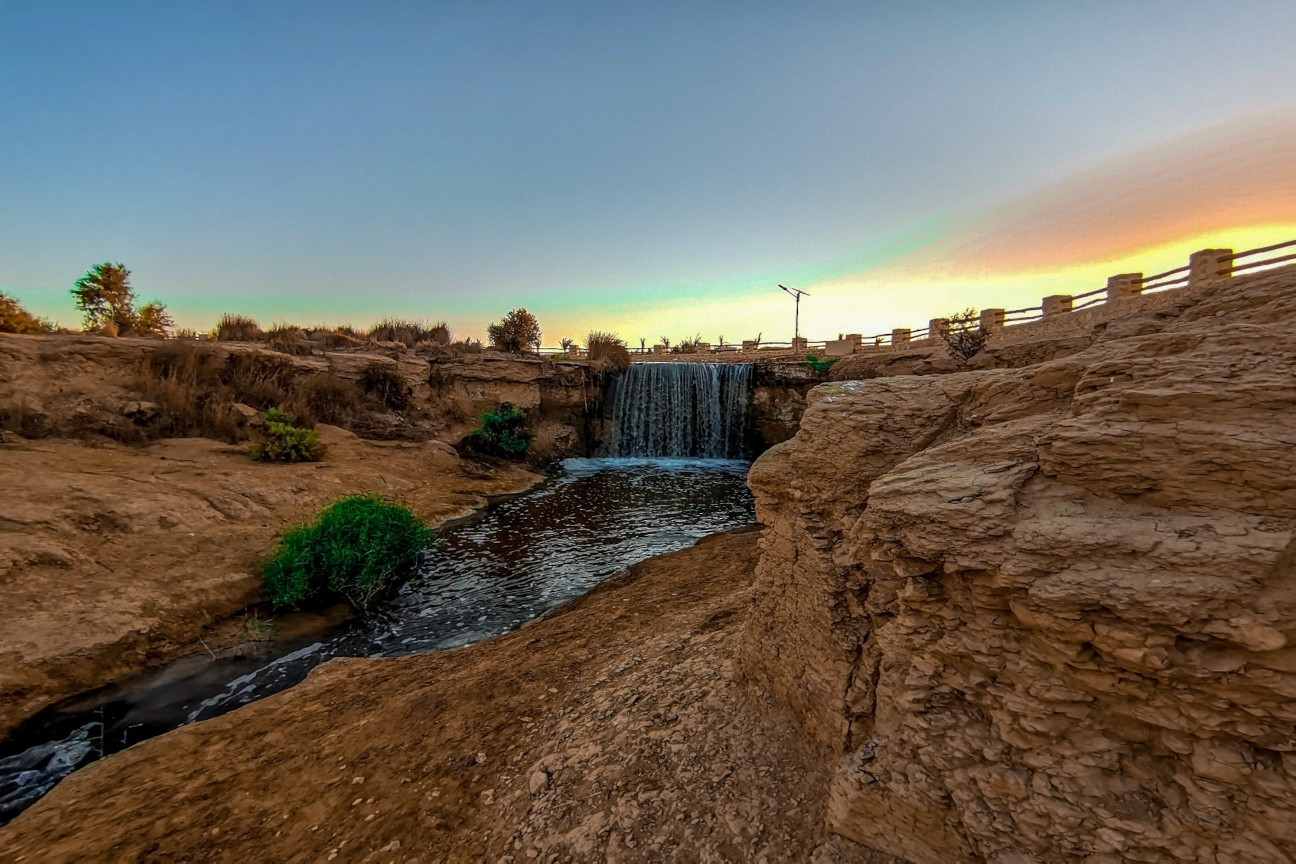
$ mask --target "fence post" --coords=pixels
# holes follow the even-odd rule
[[[934,338],[938,338],[948,333],[950,324],[949,319],[945,318],[939,318],[935,319],[930,319],[928,332],[930,337]]]
[[[1141,295],[1144,281],[1142,273],[1129,273],[1127,274],[1120,274],[1110,277],[1107,282],[1106,302],[1137,297]]]
[[[982,329],[988,330],[996,328],[1000,328],[1004,326],[1005,309],[999,308],[992,308],[990,309],[983,309],[980,314],[980,325]]]
[[[891,342],[893,346],[906,344],[910,342],[912,332],[910,328],[896,328],[892,330],[891,338]]]
[[[1042,298],[1042,312],[1044,318],[1050,318],[1058,315],[1067,313],[1071,311],[1073,299],[1072,295],[1051,295]]]
[[[1233,267],[1233,249],[1206,249],[1190,254],[1189,265],[1188,287],[1194,287],[1231,279]]]

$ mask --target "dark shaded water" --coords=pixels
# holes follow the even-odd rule
[[[220,715],[300,682],[312,668],[333,657],[383,657],[460,647],[506,632],[559,604],[579,596],[601,580],[643,559],[689,546],[702,536],[754,522],[754,504],[745,484],[748,462],[684,459],[568,459],[560,475],[523,494],[498,503],[443,530],[444,545],[430,555],[424,568],[376,616],[335,627],[326,637],[308,638],[288,632],[237,657],[191,657],[144,677],[44,711],[0,745],[0,824],[7,821],[83,764],[179,726]]]

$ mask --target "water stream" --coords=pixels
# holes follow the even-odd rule
[[[14,816],[81,765],[182,725],[220,715],[300,682],[313,667],[335,656],[384,657],[461,647],[513,629],[551,608],[584,593],[602,579],[651,556],[684,548],[705,535],[754,522],[753,500],[744,483],[748,463],[727,459],[568,459],[561,473],[522,495],[501,501],[443,531],[443,545],[428,556],[423,569],[370,619],[347,621],[322,637],[289,632],[234,657],[192,657],[145,676],[42,712],[0,745],[0,825]],[[735,422],[731,416],[717,427],[706,426],[707,453],[730,449]],[[728,398],[738,381],[716,374],[717,398]],[[722,405],[738,406],[736,396]]]

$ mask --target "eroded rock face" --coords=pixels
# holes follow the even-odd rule
[[[1156,313],[1113,323],[1089,349],[1030,367],[825,384],[812,392],[798,437],[771,450],[756,463],[750,477],[766,533],[743,659],[745,679],[792,706],[807,731],[840,753],[828,814],[833,830],[911,861],[1289,861],[1296,851],[1296,479],[1296,272],[1286,271],[1189,294]]]

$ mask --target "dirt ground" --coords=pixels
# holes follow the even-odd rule
[[[333,427],[319,427],[329,451],[323,463],[271,465],[251,461],[244,448],[198,438],[162,440],[146,446],[101,445],[54,439],[27,441],[10,436],[0,447],[0,712],[0,736],[44,706],[184,654],[214,646],[213,641],[239,637],[238,628],[212,626],[263,600],[256,568],[284,526],[305,520],[337,496],[369,490],[402,498],[424,519],[435,524],[482,506],[485,496],[522,490],[540,478],[516,466],[489,468],[461,459],[443,442],[373,442]]]
[[[366,862],[751,861],[881,862],[891,860],[823,832],[827,761],[771,702],[755,701],[733,678],[733,661],[747,609],[759,534],[749,530],[709,537],[693,548],[643,562],[588,595],[515,632],[462,650],[394,659],[333,661],[318,669],[302,685],[223,717],[182,729],[119,753],[74,775],[0,833],[0,857],[7,861],[362,861]]]

